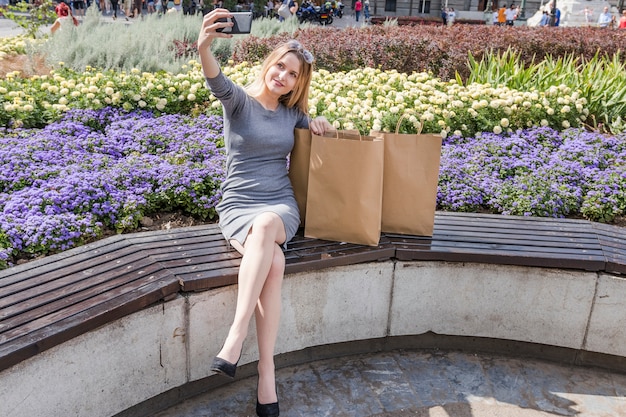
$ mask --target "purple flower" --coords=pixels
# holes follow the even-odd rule
[[[139,218],[160,210],[182,210],[204,219],[215,217],[215,207],[220,197],[219,187],[224,176],[222,118],[202,116],[195,118],[178,115],[156,117],[147,112],[126,113],[110,108],[96,111],[75,110],[68,113],[63,119],[40,130],[5,131],[0,144],[0,263],[8,252],[45,253],[63,250],[101,235],[103,227],[123,230],[135,227]]]

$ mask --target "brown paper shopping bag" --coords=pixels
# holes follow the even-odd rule
[[[292,186],[300,214],[300,225],[303,226],[305,221],[309,171],[309,166],[311,147],[311,133],[309,129],[303,129],[297,128],[294,132],[294,146],[290,155],[289,172],[289,176]]]
[[[383,133],[385,155],[383,181],[382,232],[426,236],[432,236],[433,232],[442,142],[441,136],[433,134],[397,134],[402,118],[401,118],[396,129],[396,133]]]
[[[312,135],[305,227],[305,236],[315,238],[375,246],[379,243],[382,209],[382,187],[384,152],[382,139],[373,137],[356,135],[341,131],[328,133],[333,137]]]

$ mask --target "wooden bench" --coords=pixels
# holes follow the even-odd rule
[[[208,290],[235,284],[240,257],[237,252],[227,247],[216,224],[157,232],[119,235],[37,261],[0,271],[0,371],[11,367],[41,352],[103,325],[183,292]],[[626,274],[626,241],[623,228],[593,223],[586,221],[437,212],[433,238],[383,234],[378,247],[371,247],[305,238],[299,233],[286,250],[287,274],[358,263],[393,259],[484,263],[570,269]]]

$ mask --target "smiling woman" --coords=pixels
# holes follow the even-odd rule
[[[222,186],[222,199],[216,208],[220,218],[220,227],[226,240],[243,255],[238,276],[238,294],[234,321],[224,344],[211,366],[212,371],[234,378],[251,317],[256,312],[257,336],[259,351],[259,377],[256,412],[259,417],[276,417],[280,414],[275,382],[274,353],[281,308],[281,290],[285,267],[285,259],[281,246],[286,245],[294,236],[300,224],[300,216],[287,173],[287,157],[294,145],[294,128],[308,128],[321,135],[332,126],[323,116],[309,122],[308,111],[309,90],[313,72],[313,56],[296,41],[287,42],[275,48],[263,62],[259,75],[247,89],[243,89],[225,76],[211,51],[213,39],[232,37],[222,29],[232,26],[230,11],[223,9],[215,9],[204,17],[198,40],[198,51],[207,85],[224,107],[225,146],[227,155],[226,178]]]

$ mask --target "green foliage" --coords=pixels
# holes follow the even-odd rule
[[[590,127],[617,133],[626,129],[623,118],[626,113],[626,67],[619,51],[611,57],[602,56],[598,53],[589,59],[569,54],[561,57],[547,56],[538,62],[525,65],[519,53],[509,49],[502,53],[489,52],[479,62],[469,53],[468,62],[470,73],[466,83],[488,83],[494,86],[506,86],[513,89],[535,89],[543,91],[562,84],[581,91],[581,96],[586,99],[590,115],[586,122]],[[461,77],[457,75],[457,80],[462,83]]]
[[[110,23],[102,21],[96,7],[91,7],[81,25],[66,31],[59,31],[41,48],[48,62],[54,66],[63,61],[64,66],[80,72],[90,67],[106,70],[119,70],[130,71],[133,67],[148,72],[166,71],[175,74],[185,72],[185,66],[188,60],[196,57],[196,42],[202,19],[200,15],[186,15],[175,13],[163,15],[155,14],[147,15],[141,20],[129,22],[121,20]],[[298,26],[297,22],[286,22],[282,24],[276,19],[262,19],[255,20],[252,26],[252,35],[258,37],[270,36],[283,31],[295,31]],[[231,58],[235,47],[246,35],[242,35],[227,39],[217,39],[212,47],[217,58],[224,64]]]
[[[144,71],[156,72],[161,70],[178,73],[189,58],[178,56],[175,41],[192,42],[196,40],[201,20],[200,16],[186,16],[181,13],[162,15],[154,14],[147,16],[142,20],[130,23],[120,20],[110,23],[102,21],[96,8],[92,5],[83,21],[79,26],[56,32],[42,48],[48,62],[53,66],[62,61],[66,67],[81,71],[90,67],[108,70],[124,70],[129,71],[133,68],[140,68]]]
[[[52,0],[43,0],[32,5],[26,2],[20,2],[15,5],[9,5],[6,11],[3,12],[5,17],[11,20],[24,29],[27,35],[32,38],[36,38],[42,26],[50,24],[54,22],[56,18],[56,14],[54,11],[54,5]]]
[[[6,233],[0,230],[0,270],[5,269],[9,267],[8,261],[9,257],[13,252],[10,241]]]

